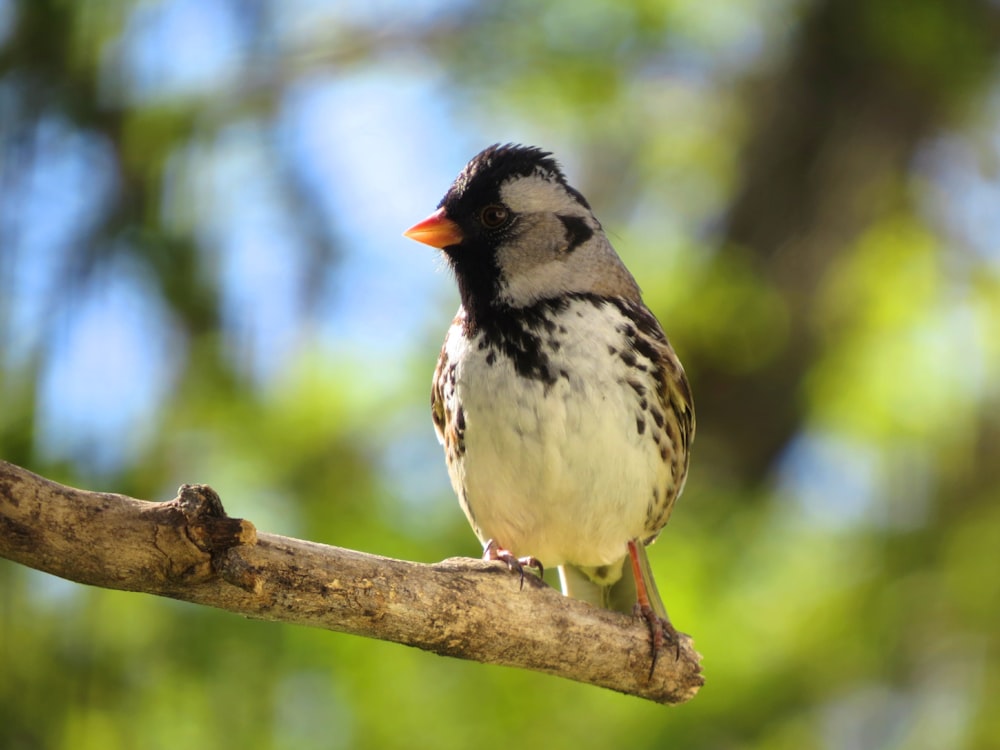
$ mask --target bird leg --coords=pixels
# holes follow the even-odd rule
[[[652,655],[650,677],[655,669],[657,658],[667,642],[674,644],[676,658],[680,657],[680,639],[678,633],[671,623],[657,591],[644,551],[640,546],[643,542],[636,540],[629,540],[627,544],[636,588],[637,603],[635,607],[637,616],[642,617],[646,622],[651,633]]]
[[[533,568],[537,570],[540,578],[544,575],[544,568],[541,562],[534,557],[528,556],[518,558],[510,551],[501,547],[495,540],[489,539],[484,546],[483,560],[490,561],[502,560],[511,572],[517,572],[520,576],[520,586],[523,590],[524,576],[524,568]]]

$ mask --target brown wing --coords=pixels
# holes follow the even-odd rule
[[[460,311],[446,337],[434,373],[431,392],[431,404],[432,418],[438,439],[445,448],[446,459],[451,470],[452,463],[464,454],[465,415],[456,395],[456,375],[457,363],[450,360],[448,354],[448,343],[451,336],[459,334],[464,317]]]
[[[432,418],[438,439],[443,446],[450,479],[454,490],[464,511],[477,535],[481,537],[479,528],[468,504],[463,479],[464,474],[461,469],[464,458],[466,421],[464,411],[457,394],[457,376],[458,362],[450,360],[448,353],[448,347],[452,336],[462,336],[464,316],[460,310],[446,336],[434,373],[431,391],[431,406]]]
[[[448,370],[448,359],[445,346],[442,346],[439,358],[433,376],[431,392],[431,415],[437,437],[440,443],[445,444],[445,433],[447,425],[446,404],[444,391],[445,385],[444,373]]]
[[[667,470],[664,485],[655,489],[647,527],[647,543],[653,540],[668,519],[674,503],[684,486],[689,464],[689,449],[695,433],[695,420],[693,398],[682,366],[654,315],[643,304],[627,300],[615,300],[616,307],[633,323],[622,331],[632,356],[643,361],[643,365],[650,368],[657,402],[650,406],[651,428]]]

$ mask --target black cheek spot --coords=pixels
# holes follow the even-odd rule
[[[571,216],[557,215],[566,230],[567,247],[565,252],[570,253],[593,236],[593,231],[584,218],[576,216]]]

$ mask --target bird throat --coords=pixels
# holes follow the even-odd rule
[[[498,305],[500,289],[500,271],[494,254],[481,247],[464,244],[446,247],[444,252],[455,274],[461,302],[466,314],[465,333],[471,337],[486,323],[505,308],[509,310],[507,305]]]
[[[480,311],[479,318],[472,318],[472,310],[463,306],[464,313],[463,332],[470,341],[476,341],[479,349],[485,351],[488,365],[501,357],[512,364],[517,374],[526,379],[541,381],[547,386],[554,385],[561,378],[569,380],[569,375],[557,355],[568,332],[561,317],[572,303],[582,300],[597,307],[607,304],[608,300],[595,295],[580,293],[542,300],[526,307],[512,307],[508,305],[494,305]]]

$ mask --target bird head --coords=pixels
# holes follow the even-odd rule
[[[502,308],[519,308],[568,293],[590,293],[639,300],[637,285],[611,246],[585,198],[569,184],[552,155],[535,147],[497,144],[489,147],[474,157],[460,173],[433,214],[404,232],[405,236],[440,249],[455,273],[464,307],[471,312]]]

